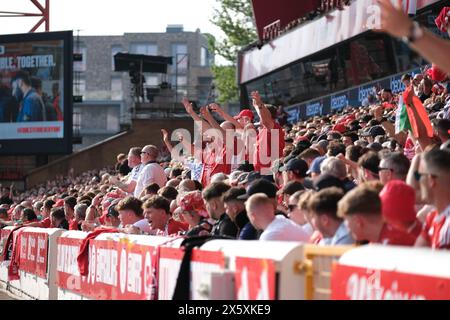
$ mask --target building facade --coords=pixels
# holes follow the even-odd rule
[[[74,52],[82,54],[83,59],[74,63],[74,96],[82,96],[83,102],[74,104],[74,136],[79,138],[73,150],[78,150],[111,136],[130,124],[132,119],[135,115],[135,102],[133,87],[129,72],[114,72],[114,55],[119,52],[134,54],[154,55],[172,57],[172,65],[169,65],[167,74],[156,74],[144,73],[145,80],[144,89],[144,101],[150,110],[156,101],[167,105],[173,105],[173,109],[180,108],[180,100],[185,96],[199,104],[204,104],[211,94],[212,75],[211,68],[214,58],[209,52],[207,36],[198,29],[194,32],[185,32],[182,25],[169,25],[164,33],[126,33],[122,36],[82,36],[74,38]],[[168,83],[171,91],[165,91],[164,98],[158,100],[153,94],[156,88],[160,88],[162,83]]]

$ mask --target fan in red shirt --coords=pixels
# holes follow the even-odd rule
[[[159,235],[166,236],[177,235],[181,232],[187,231],[190,225],[174,220],[171,216],[170,209],[170,205],[169,201],[165,198],[161,196],[154,196],[149,199],[143,204],[144,216],[148,221],[152,230],[153,230]]]
[[[428,214],[423,230],[416,242],[416,246],[426,246],[435,249],[450,249],[450,189],[448,186],[450,179],[450,152],[443,150],[432,150],[422,155],[419,170],[416,174],[416,177],[419,181],[422,200],[429,204],[435,205],[436,210]]]
[[[347,225],[352,234],[353,238],[357,241],[368,241],[371,243],[378,243],[386,245],[392,245],[413,246],[415,241],[411,236],[404,232],[395,228],[384,221],[382,215],[382,206],[380,198],[376,189],[365,185],[362,185],[350,191],[339,201],[338,208],[338,215],[346,220]]]
[[[55,202],[52,200],[46,200],[43,205],[41,209],[41,214],[43,218],[41,221],[37,222],[33,222],[24,224],[24,226],[31,227],[50,228],[52,227],[50,215],[51,209],[55,206]],[[63,205],[63,201],[61,201],[60,204],[62,203]]]
[[[412,238],[411,241],[414,242],[420,234],[422,229],[422,224],[417,218],[417,214],[415,209],[416,195],[415,190],[404,182],[400,180],[392,180],[386,184],[380,193],[380,196],[382,204],[382,214],[384,219],[392,226],[407,233]]]
[[[233,158],[237,153],[237,142],[234,136],[236,128],[232,122],[226,121],[219,125],[218,123],[210,113],[209,108],[213,108],[213,105],[201,108],[201,114],[203,117],[212,128],[205,132],[206,134],[211,133],[211,136],[207,138],[209,142],[203,152],[203,168],[201,181],[204,187],[210,184],[210,178],[217,173],[223,173],[227,174],[231,173],[231,169]]]
[[[69,196],[64,199],[64,210],[66,219],[69,224],[69,230],[79,230],[78,227],[78,222],[75,218],[75,214],[74,209],[77,203],[77,201],[75,197]]]
[[[270,105],[266,105],[262,102],[260,94],[255,90],[251,95],[253,100],[253,104],[260,118],[260,128],[257,137],[253,159],[253,163],[255,170],[263,175],[270,175],[272,174],[270,169],[272,162],[282,156],[285,145],[284,137],[285,135],[284,131],[280,125],[275,121],[276,117],[277,108]]]

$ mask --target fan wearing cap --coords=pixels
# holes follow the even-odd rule
[[[201,191],[193,191],[186,194],[180,199],[179,203],[181,211],[180,212],[183,219],[188,225],[188,229],[184,235],[188,237],[200,235],[206,235],[210,233],[212,229],[212,224],[208,220],[209,215],[206,210]]]
[[[272,162],[282,156],[285,145],[284,136],[285,136],[284,131],[280,125],[275,121],[277,108],[269,105],[267,107],[262,101],[259,92],[255,91],[251,93],[253,104],[261,121],[261,126],[258,133],[255,146],[253,158],[253,163],[255,170],[259,172],[263,175],[271,175],[270,169]]]
[[[416,199],[415,190],[404,182],[399,180],[394,180],[387,183],[379,194],[381,200],[383,217],[387,223],[411,236],[411,243],[414,244],[422,229],[422,224],[417,218],[417,214],[415,208]]]
[[[263,230],[259,240],[284,241],[291,241],[308,242],[309,238],[308,234],[303,229],[303,228],[291,220],[282,215],[275,215],[276,206],[272,200],[263,193],[257,193],[250,196],[246,203],[246,208],[248,217],[252,225],[259,230]]]
[[[113,227],[118,228],[120,224],[119,213],[116,209],[116,205],[118,204],[120,200],[115,200],[115,201],[111,203],[110,207],[108,208],[108,212],[105,217],[105,225],[109,227]]]
[[[305,189],[302,183],[294,180],[295,181],[290,181],[285,185],[278,191],[278,195],[281,197],[277,200],[280,205],[280,209],[286,212],[289,212],[289,200],[292,195],[298,191],[304,190]]]
[[[257,240],[258,238],[257,230],[252,227],[248,229],[249,220],[245,208],[245,200],[239,199],[239,197],[246,194],[245,190],[241,188],[231,188],[224,194],[223,199],[226,213],[231,220],[235,223],[238,229],[238,238],[241,240]]]
[[[251,110],[247,109],[243,109],[238,115],[234,117],[239,123],[242,127],[243,128],[247,125],[253,122],[254,118],[254,114]]]
[[[184,223],[175,220],[171,217],[170,208],[170,202],[166,198],[157,195],[152,197],[144,202],[142,206],[143,210],[144,216],[147,220],[152,230],[156,231],[156,235],[167,236],[177,235],[188,230],[188,225]]]
[[[306,177],[307,177],[308,165],[304,160],[296,158],[293,158],[288,161],[284,166],[280,168],[280,171],[283,172],[283,176],[284,184],[285,186],[288,182],[295,181],[296,181],[300,183],[303,183]]]
[[[220,107],[221,106],[216,103],[214,103],[209,105],[210,109],[215,112],[219,115],[226,121],[228,121],[234,124],[237,130],[239,130],[244,129],[247,125],[252,123],[254,119],[254,114],[251,110],[247,109],[243,109],[238,115],[233,117],[231,116]]]
[[[237,227],[225,212],[225,208],[223,200],[223,196],[231,187],[221,181],[216,183],[212,183],[203,190],[202,195],[205,202],[207,211],[210,217],[216,221],[211,232],[211,235],[218,236],[227,236],[232,238],[236,238],[238,230]]]
[[[384,221],[382,213],[382,203],[377,190],[365,185],[356,188],[347,193],[338,203],[338,216],[345,219],[348,227],[355,240],[360,241],[368,241],[372,243],[378,243],[386,245],[395,245],[410,246],[414,245],[414,239],[408,234],[392,226]]]

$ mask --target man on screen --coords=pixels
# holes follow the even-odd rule
[[[32,88],[31,83],[30,77],[28,73],[23,71],[19,71],[16,75],[15,80],[15,85],[13,88],[13,92],[17,92],[18,89],[23,95],[21,105],[17,119],[17,123],[18,122],[45,121],[46,117],[45,111],[45,107],[40,96],[38,94],[35,89]]]

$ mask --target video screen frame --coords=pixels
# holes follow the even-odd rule
[[[0,35],[0,45],[5,45],[12,43],[50,41],[56,41],[61,40],[63,43],[63,89],[59,91],[63,96],[63,103],[61,106],[63,110],[63,138],[57,138],[11,139],[2,139],[0,134],[0,155],[21,155],[68,154],[72,153],[73,109],[73,31],[61,31],[59,32],[49,32],[20,34]]]

